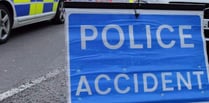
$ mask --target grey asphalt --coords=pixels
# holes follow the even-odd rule
[[[24,90],[24,91],[17,94],[2,101],[0,103],[67,103],[68,97],[66,89],[67,91],[66,81],[68,80],[64,77],[67,75],[63,72],[59,74],[58,75],[43,82],[28,89]]]
[[[65,37],[65,33],[64,24],[60,25],[54,25],[50,22],[47,21],[15,29],[12,32],[11,38],[8,43],[4,44],[5,45],[0,45],[0,94],[17,87],[25,83],[38,78],[45,75],[50,72],[54,70],[65,70],[66,68],[66,54]],[[63,71],[58,75],[32,87],[0,102],[7,103],[63,103],[67,102],[67,75],[66,71]]]

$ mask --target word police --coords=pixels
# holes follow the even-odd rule
[[[137,49],[148,48],[152,48],[152,42],[151,27],[152,26],[148,25],[145,26],[146,30],[146,45],[142,44],[136,43],[135,36],[141,34],[134,34],[134,29],[133,25],[129,25],[128,28],[128,32],[129,38],[125,38],[124,32],[122,28],[118,25],[114,24],[111,24],[107,25],[103,28],[101,33],[102,41],[105,47],[109,49],[118,49],[122,47],[124,43],[124,41],[129,39],[130,41],[130,45],[129,45],[131,49]],[[178,35],[180,39],[180,43],[176,43],[178,42],[177,41],[173,39],[168,42],[164,42],[164,39],[166,39],[166,38],[162,38],[162,33],[163,31],[176,32],[172,26],[170,25],[162,24],[164,25],[161,25],[157,28],[156,33],[157,42],[161,48],[171,48],[176,45],[179,44],[181,48],[194,48],[194,44],[192,43],[186,43],[185,41],[193,38],[191,34],[184,33],[185,30],[188,31],[192,29],[192,26],[190,25],[179,25],[178,28]],[[96,27],[92,25],[81,25],[81,49],[85,50],[87,47],[87,42],[90,42],[98,38],[98,31]],[[109,43],[107,35],[109,30],[116,30],[118,33],[118,42],[113,44]],[[90,36],[87,32],[87,30],[93,31],[92,32],[92,34]],[[170,34],[165,34],[168,35]]]

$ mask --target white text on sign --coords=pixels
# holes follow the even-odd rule
[[[84,93],[89,95],[93,95],[92,89],[93,90],[95,89],[98,94],[102,95],[106,95],[110,94],[113,90],[120,94],[125,94],[131,92],[132,89],[135,92],[133,93],[146,92],[157,92],[155,91],[159,88],[161,88],[162,92],[171,92],[176,90],[181,91],[185,88],[188,90],[197,89],[201,90],[202,88],[203,90],[202,77],[204,74],[204,72],[202,71],[194,71],[192,72],[186,72],[186,75],[184,75],[180,72],[173,73],[171,72],[162,72],[160,77],[157,77],[157,75],[153,73],[144,73],[140,74],[138,73],[134,73],[130,75],[126,74],[118,74],[113,78],[106,74],[101,74],[94,78],[94,86],[90,86],[88,78],[91,78],[87,76],[81,76],[79,81],[76,93],[76,96],[80,96],[81,93]],[[105,80],[106,82],[110,81],[108,82],[112,81],[113,85],[113,87],[106,87],[106,89],[101,89],[102,86],[100,84],[102,80]],[[121,88],[120,80],[126,80],[124,81],[133,83],[133,87],[129,86],[131,85],[126,85],[126,87]],[[143,84],[141,85],[139,85],[140,83],[139,79],[142,80]],[[168,85],[174,83],[178,83],[174,86]],[[170,79],[168,79],[172,77],[172,78],[176,78],[174,80]],[[195,82],[192,82],[192,80],[195,80]],[[163,82],[158,82],[161,81]],[[161,83],[163,84],[158,84]]]
[[[105,47],[109,49],[118,49],[122,47],[126,38],[125,38],[123,29],[118,25],[114,24],[109,24],[104,27],[101,33],[102,39],[102,41]],[[80,29],[81,31],[81,49],[84,50],[87,48],[87,42],[90,42],[94,40],[98,37],[98,31],[96,27],[92,25],[81,25]],[[130,45],[130,49],[137,49],[148,48],[152,48],[152,40],[151,31],[151,27],[150,25],[146,25],[145,27],[146,29],[146,33],[147,45],[140,44],[136,44],[135,41],[134,35],[138,35],[139,34],[134,34],[134,29],[133,25],[128,25],[129,35]],[[170,25],[163,24],[165,25],[160,25],[157,29],[155,34],[157,38],[157,42],[161,48],[171,48],[177,44],[176,42],[178,42],[175,40],[170,40],[170,42],[169,43],[165,43],[163,40],[161,32],[165,30],[167,30],[170,32],[174,32],[174,27],[173,27]],[[192,43],[186,43],[185,40],[192,39],[192,36],[193,35],[184,33],[184,30],[191,30],[193,26],[189,25],[179,25],[178,28],[179,37],[180,41],[180,47],[183,48],[194,48],[195,45]],[[108,42],[107,33],[110,29],[114,29],[117,30],[119,36],[118,40],[119,40],[116,44],[112,44]],[[88,36],[90,35],[87,36],[86,30],[90,30],[92,31],[92,35]],[[167,35],[169,35],[168,33]]]

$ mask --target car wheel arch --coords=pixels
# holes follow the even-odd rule
[[[12,6],[12,4],[8,1],[4,0],[0,0],[0,4],[2,4],[6,6],[9,11],[12,18],[11,25],[15,24],[14,23],[15,13],[14,6]]]

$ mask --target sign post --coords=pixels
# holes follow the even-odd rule
[[[67,21],[66,26],[68,39],[69,75],[69,85],[70,103],[122,103],[155,102],[176,102],[203,101],[209,99],[209,86],[207,62],[206,45],[204,39],[202,24],[203,16],[200,5],[192,5],[193,9],[190,10],[188,5],[178,6],[180,5],[153,5],[141,6],[146,8],[137,10],[140,16],[136,17],[133,9],[96,9],[80,9],[76,8],[67,9]],[[197,10],[193,10],[196,6]],[[180,6],[183,9],[187,10],[181,10]]]

